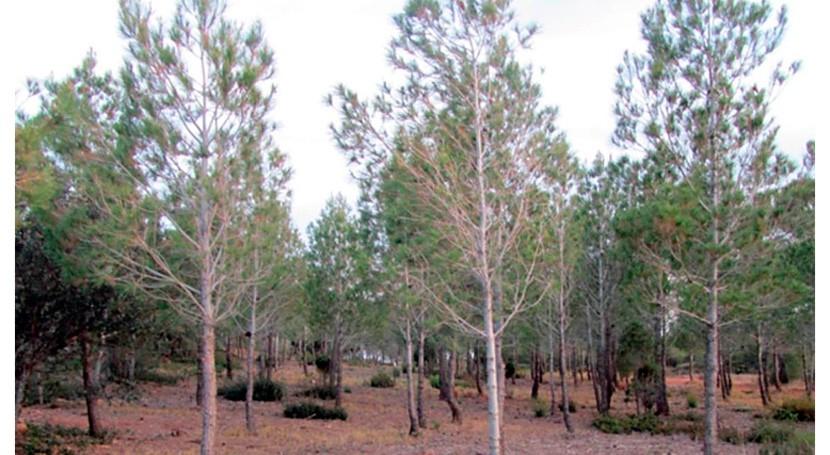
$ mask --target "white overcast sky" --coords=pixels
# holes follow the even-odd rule
[[[338,83],[342,82],[364,96],[372,95],[381,81],[391,79],[385,57],[388,44],[395,32],[391,17],[402,10],[404,0],[229,0],[229,16],[247,22],[259,17],[276,56],[278,93],[274,118],[280,125],[275,140],[289,157],[294,173],[291,183],[294,224],[302,231],[319,213],[327,197],[340,192],[353,202],[358,191],[329,133],[328,124],[337,120],[335,112],[323,104],[323,98]],[[639,31],[640,15],[653,0],[516,0],[513,6],[521,23],[534,22],[541,28],[526,59],[546,71],[539,77],[546,103],[560,107],[559,125],[582,161],[589,160],[599,151],[609,153],[614,121],[612,113],[615,70],[625,49],[643,49]],[[15,2],[11,9],[12,64],[7,66],[15,86],[15,105],[21,100],[26,78],[63,77],[79,64],[89,48],[95,50],[101,70],[117,70],[123,59],[125,44],[118,32],[117,1],[28,0]],[[773,104],[773,114],[780,126],[779,149],[800,158],[806,141],[816,136],[819,48],[813,31],[820,27],[814,1],[807,0],[788,0],[789,26],[775,60],[802,60],[802,70],[790,81]],[[155,12],[169,19],[175,0],[151,0]]]

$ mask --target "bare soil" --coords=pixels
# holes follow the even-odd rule
[[[258,434],[250,435],[245,430],[244,403],[219,399],[218,440],[219,454],[308,454],[312,453],[363,454],[468,454],[487,453],[486,396],[479,396],[474,388],[457,388],[465,422],[460,425],[450,423],[450,411],[446,404],[438,400],[438,391],[426,385],[428,426],[418,437],[409,437],[403,376],[392,389],[375,389],[367,386],[368,378],[381,367],[348,365],[344,369],[345,384],[353,391],[345,396],[344,405],[350,415],[346,421],[293,420],[282,417],[283,404],[302,400],[293,394],[311,384],[317,376],[306,378],[297,364],[292,362],[280,368],[274,377],[288,385],[288,396],[280,403],[255,403]],[[578,410],[574,416],[575,432],[567,435],[560,414],[536,419],[530,397],[530,380],[525,378],[508,385],[509,397],[506,401],[505,439],[508,454],[696,454],[701,452],[702,442],[686,435],[652,436],[648,434],[613,435],[601,433],[590,425],[596,414],[590,382],[584,381],[574,389],[572,379],[568,379]],[[200,415],[194,399],[196,381],[188,380],[173,386],[142,384],[139,401],[103,400],[100,405],[104,428],[117,431],[112,444],[89,447],[86,453],[99,454],[119,453],[140,454],[198,454],[200,434]],[[731,400],[719,403],[720,426],[745,430],[752,426],[754,414],[763,413],[754,375],[736,375]],[[85,406],[81,400],[49,406],[25,407],[21,415],[26,421],[84,428],[86,424]],[[671,376],[668,381],[671,411],[675,413],[702,413],[703,409],[687,409],[687,391],[693,391],[702,407],[702,377],[690,382],[687,376]],[[624,390],[614,395],[613,415],[635,414],[634,402],[624,403]],[[722,443],[717,452],[731,454],[755,454],[760,448],[752,444],[738,446]],[[793,381],[780,393],[774,393],[773,400],[803,395],[800,381]],[[545,383],[540,389],[540,399],[549,400],[549,387]]]

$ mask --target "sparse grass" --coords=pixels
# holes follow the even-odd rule
[[[793,427],[789,425],[762,420],[755,424],[747,436],[747,441],[751,442],[764,444],[771,443],[783,443],[788,441],[793,438],[795,432]]]
[[[16,442],[17,453],[28,454],[53,454],[66,455],[80,453],[87,447],[94,444],[109,444],[116,434],[111,431],[106,431],[99,437],[90,437],[86,430],[79,428],[65,427],[57,425],[29,423],[25,435]]]

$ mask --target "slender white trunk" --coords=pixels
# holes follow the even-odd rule
[[[406,360],[405,364],[407,370],[406,374],[407,382],[407,407],[410,424],[409,433],[412,437],[418,435],[418,417],[416,412],[415,395],[415,386],[413,378],[413,345],[411,331],[411,320],[407,317],[405,330],[406,354]]]
[[[254,377],[254,361],[256,337],[256,317],[257,295],[257,289],[254,285],[253,291],[250,317],[248,331],[248,342],[246,360],[246,377],[247,381],[245,407],[245,415],[247,431],[252,434],[256,432],[256,427],[254,418],[253,405]]]

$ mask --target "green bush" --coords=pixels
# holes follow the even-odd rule
[[[747,441],[751,442],[764,444],[769,443],[779,443],[786,442],[793,438],[794,434],[794,429],[790,426],[779,424],[775,424],[768,421],[758,421],[753,427],[747,437]]]
[[[640,432],[657,433],[660,422],[656,415],[649,413],[638,416],[629,417],[629,426],[632,432]]]
[[[735,428],[729,427],[719,429],[718,434],[719,438],[723,441],[731,444],[738,445],[745,443],[745,438],[743,434]]]
[[[592,422],[593,426],[603,433],[616,434],[626,434],[631,432],[631,430],[627,419],[616,418],[609,415],[601,415]]]
[[[797,431],[789,441],[778,443],[766,444],[760,449],[759,454],[764,455],[813,455],[815,452],[815,433],[811,431]]]
[[[569,400],[568,405],[568,409],[569,413],[576,413],[577,411],[577,406],[574,402],[573,400]],[[560,412],[564,412],[564,407],[563,403],[559,403],[558,406],[558,410],[559,408]]]
[[[370,386],[374,388],[390,388],[395,386],[395,380],[384,371],[378,371],[370,380]]]
[[[516,366],[512,363],[514,362],[510,361],[506,363],[505,368],[505,372],[506,378],[511,379],[509,378],[514,378],[516,373]]]
[[[436,389],[440,389],[441,382],[438,374],[434,374],[429,377],[431,387]]]
[[[400,377],[401,375],[401,370],[396,367],[392,369],[392,377],[396,379]]]
[[[324,373],[329,373],[331,366],[331,362],[328,356],[324,355],[320,355],[316,357],[314,362],[317,369]]]
[[[253,401],[281,401],[285,393],[285,387],[280,383],[264,379],[259,379],[254,382]],[[247,385],[245,382],[236,382],[217,389],[217,395],[231,401],[243,401],[246,399]]]
[[[804,399],[789,399],[784,401],[782,405],[776,409],[772,417],[777,420],[788,420],[805,422],[806,421],[815,421],[815,405],[812,400]]]
[[[336,398],[336,387],[330,386],[313,386],[313,387],[303,390],[295,394],[299,396],[310,397],[315,398],[323,400],[331,400]]]
[[[114,432],[105,430],[100,437],[90,437],[85,429],[59,426],[59,425],[28,423],[26,432],[23,437],[17,439],[16,443],[17,453],[29,454],[70,454],[75,453],[73,449],[82,450],[93,444],[110,444],[115,436]]]
[[[351,394],[352,393],[352,389],[350,387],[346,386],[343,388],[343,392],[347,394]]]
[[[348,415],[344,408],[327,408],[311,402],[301,402],[286,406],[283,413],[285,418],[298,419],[343,420],[347,420]]]
[[[164,385],[169,385],[173,386],[178,384],[178,383],[183,377],[179,375],[156,370],[143,370],[145,371],[138,370],[135,375],[137,381],[142,382],[149,382]]]
[[[698,400],[696,396],[691,392],[688,392],[686,396],[687,401],[687,405],[689,409],[694,409],[698,407]]]
[[[85,395],[82,383],[74,381],[68,381],[57,378],[48,380],[41,383],[43,390],[44,404],[52,403],[56,398],[73,401],[83,398]],[[39,404],[39,397],[37,389],[37,384],[30,382],[24,390],[23,404],[27,406]]]
[[[535,417],[540,418],[545,417],[549,415],[549,407],[548,403],[543,400],[535,399],[532,403]]]

